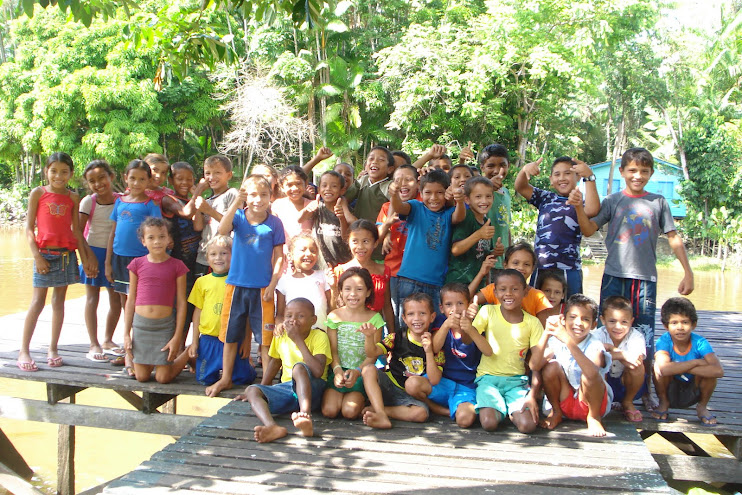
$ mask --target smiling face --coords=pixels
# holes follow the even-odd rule
[[[670,334],[674,343],[684,344],[690,342],[691,338],[691,333],[696,327],[696,323],[693,322],[690,317],[682,314],[670,314],[667,319],[667,323],[664,325]]]
[[[451,174],[451,187],[454,189],[462,187],[467,180],[472,177],[471,170],[467,167],[456,167]]]
[[[574,190],[577,185],[578,179],[578,175],[573,171],[571,162],[558,162],[553,168],[550,177],[550,182],[553,189],[561,196],[566,197]]]
[[[615,345],[619,344],[629,332],[633,323],[633,316],[631,312],[626,310],[608,308],[600,318]]]
[[[143,195],[145,190],[150,184],[150,177],[144,169],[137,168],[129,170],[126,176],[126,183],[131,195],[136,197]]]
[[[194,185],[194,175],[189,169],[179,169],[174,172],[172,178],[173,186],[176,194],[182,198],[187,198],[189,193]]]
[[[653,168],[647,165],[643,165],[636,161],[630,161],[625,167],[620,168],[620,172],[625,182],[628,192],[632,195],[639,195],[645,193],[644,189],[653,174]]]
[[[306,182],[296,174],[291,173],[282,178],[281,185],[282,190],[292,203],[303,203],[303,195],[306,190]]]
[[[507,158],[499,156],[490,156],[481,164],[480,168],[483,176],[489,179],[497,178],[501,181],[504,180],[508,173],[509,165]]]
[[[102,167],[97,167],[90,170],[85,174],[85,178],[91,191],[101,197],[108,197],[112,192],[112,176]]]
[[[252,214],[261,214],[266,212],[270,206],[270,189],[262,182],[251,181],[244,182],[243,187],[247,194],[246,203],[246,210]]]
[[[393,177],[395,182],[399,187],[399,192],[400,198],[404,201],[408,201],[417,197],[418,191],[418,182],[414,172],[407,168],[396,169]]]
[[[353,171],[349,165],[344,163],[340,163],[335,166],[333,170],[339,173],[343,176],[346,185],[346,189],[352,184],[354,180]]]
[[[164,255],[168,246],[172,241],[167,228],[163,226],[159,227],[155,226],[148,226],[143,229],[141,242],[146,247],[150,254],[157,255]]]
[[[542,291],[552,305],[552,307],[558,307],[561,303],[564,297],[565,293],[563,284],[557,280],[552,278],[549,278],[544,281],[540,290]]]
[[[424,332],[428,331],[430,326],[435,319],[436,314],[426,301],[405,300],[403,304],[403,320],[412,334],[419,340]]]
[[[232,177],[232,171],[228,172],[220,162],[216,161],[212,163],[204,165],[204,177],[213,191],[216,193],[222,192],[228,188],[228,182]]]
[[[495,294],[502,308],[508,311],[515,311],[522,308],[522,301],[525,296],[526,291],[526,287],[523,282],[519,277],[511,275],[502,275],[497,278],[495,285]]]
[[[578,343],[588,337],[589,333],[595,326],[592,309],[582,304],[573,304],[566,312],[563,317],[566,330],[571,336],[574,341]]]
[[[349,236],[349,245],[351,253],[356,260],[362,263],[368,261],[371,257],[376,245],[376,241],[372,233],[365,229],[357,229],[359,230],[352,231]]]
[[[446,291],[441,293],[441,303],[439,309],[442,314],[447,317],[453,313],[456,314],[464,314],[469,304],[468,300],[461,292]]]
[[[336,176],[327,174],[322,176],[320,179],[319,190],[320,195],[326,204],[334,204],[343,192],[340,179]]]
[[[208,247],[206,254],[208,264],[213,273],[220,274],[228,272],[231,264],[231,250],[226,246],[215,244],[213,244]]]
[[[368,298],[371,294],[373,289],[366,286],[366,284],[362,277],[354,275],[345,279],[341,288],[341,296],[347,307],[354,309],[358,309],[364,307]]]
[[[292,261],[296,271],[306,273],[311,273],[317,263],[319,250],[315,241],[310,238],[301,238],[295,242],[292,248]]]
[[[150,167],[152,174],[150,185],[150,188],[154,189],[160,187],[165,183],[167,176],[169,172],[169,165],[165,162],[159,161],[151,163]]]
[[[470,195],[466,197],[466,201],[469,205],[471,210],[477,215],[482,216],[486,215],[492,206],[494,199],[494,194],[492,186],[490,186],[483,184],[477,184],[472,187]]]
[[[368,172],[369,178],[372,182],[377,182],[388,176],[390,163],[389,162],[387,153],[379,149],[375,149],[370,152],[367,158],[365,167]]]
[[[526,250],[521,249],[512,253],[508,259],[504,267],[505,268],[513,269],[519,271],[527,281],[534,269],[534,263],[533,256]]]
[[[56,161],[50,164],[46,169],[46,176],[52,190],[57,191],[61,191],[65,189],[72,175],[72,171],[68,165],[62,162]]]
[[[421,194],[424,205],[430,210],[434,212],[442,210],[446,204],[445,193],[446,189],[442,184],[435,182],[427,182],[423,188]]]

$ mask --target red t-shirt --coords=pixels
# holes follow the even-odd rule
[[[136,289],[136,296],[135,305],[157,305],[174,307],[175,302],[177,279],[190,271],[181,260],[171,257],[162,262],[156,263],[150,262],[145,255],[131,261],[127,268],[138,277]]]

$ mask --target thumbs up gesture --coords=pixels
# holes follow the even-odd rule
[[[575,188],[570,194],[566,203],[566,204],[571,205],[577,207],[583,207],[583,200],[582,193],[579,188],[575,187]]]
[[[491,219],[487,218],[487,219],[483,226],[479,230],[479,235],[482,240],[490,239],[494,236],[495,232],[495,228],[491,224]]]
[[[465,315],[469,320],[473,320],[476,316],[479,310],[478,297],[475,295],[473,298],[472,302],[467,309]]]

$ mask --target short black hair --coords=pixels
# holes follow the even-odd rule
[[[471,175],[473,175],[469,166],[464,164],[456,164],[448,171],[449,177],[450,178],[452,178],[454,171],[458,169],[463,169],[467,170],[470,174]]]
[[[419,178],[419,170],[410,164],[403,164],[395,169],[394,173],[395,173],[399,170],[408,170],[412,171],[416,179]]]
[[[501,269],[495,274],[493,282],[495,286],[496,286],[500,278],[509,276],[516,277],[522,284],[524,288],[528,285],[522,273],[516,270],[512,269]]]
[[[671,315],[680,315],[688,317],[694,325],[697,324],[698,318],[696,308],[690,300],[684,297],[672,297],[663,304],[661,308],[661,320],[664,325],[668,325]]]
[[[579,294],[574,294],[568,298],[565,305],[564,314],[566,315],[573,306],[581,306],[587,309],[591,312],[592,316],[592,322],[597,321],[598,315],[598,305],[594,300],[587,296],[577,293]]]
[[[142,240],[144,239],[144,232],[146,228],[165,228],[172,238],[171,225],[169,221],[161,217],[153,217],[149,216],[151,217],[147,217],[142,221],[137,229],[137,234],[139,239]]]
[[[435,312],[435,310],[432,297],[426,293],[418,292],[410,295],[405,298],[402,304],[402,311],[403,315],[406,314],[406,306],[408,302],[426,302],[431,312]]]
[[[333,170],[328,170],[321,174],[319,181],[320,185],[323,177],[328,176],[339,178],[341,189],[345,187],[345,178],[339,173]]]
[[[488,187],[494,191],[494,186],[490,180],[482,176],[473,176],[467,180],[464,185],[464,190],[465,196],[469,197],[471,195],[472,191],[476,185],[484,185]]]
[[[310,309],[311,309],[312,315],[316,315],[316,310],[314,304],[308,299],[303,297],[299,297],[291,300],[286,303],[286,306],[290,305],[288,304],[296,303],[304,305]]]
[[[507,263],[512,254],[518,251],[525,251],[531,255],[533,262],[534,268],[537,263],[537,258],[534,250],[530,243],[524,241],[520,241],[515,243],[508,247],[504,254],[504,263]]]
[[[535,288],[541,290],[544,284],[548,280],[554,280],[562,284],[563,290],[565,296],[568,291],[568,284],[566,279],[564,275],[560,270],[554,269],[548,269],[544,270],[539,270]]]
[[[207,158],[204,162],[204,167],[219,164],[224,168],[226,172],[231,172],[233,168],[232,161],[227,157],[223,155],[217,154],[218,155],[213,155]]]
[[[506,147],[500,144],[495,143],[486,146],[481,150],[478,156],[478,164],[481,166],[488,159],[493,156],[501,157],[505,158],[509,165],[510,161],[508,151]]]
[[[289,175],[295,174],[306,184],[308,181],[308,177],[302,168],[296,165],[290,165],[281,169],[279,175],[279,182],[283,183]]]
[[[614,310],[623,311],[627,312],[633,316],[633,310],[630,300],[622,296],[615,295],[609,297],[603,301],[600,309],[601,313],[601,316],[605,316],[606,311],[610,310]]]
[[[471,301],[471,296],[467,285],[460,282],[453,282],[445,284],[441,289],[440,292],[440,303],[443,304],[443,293],[456,293],[460,294],[464,296],[467,303]]]
[[[394,150],[396,151],[392,151],[392,156],[395,157],[402,157],[406,165],[410,165],[412,164],[411,159],[409,155],[403,151],[399,150]]]
[[[557,164],[562,163],[567,163],[571,165],[576,165],[576,163],[572,157],[568,156],[562,156],[555,158],[551,166],[552,173],[554,168]]]
[[[176,171],[182,170],[186,170],[190,171],[195,178],[195,173],[192,167],[188,162],[183,161],[179,161],[170,165],[170,174],[169,172],[170,177],[174,177]]]
[[[420,190],[422,191],[427,184],[437,183],[443,186],[444,189],[447,189],[450,185],[450,179],[447,173],[440,169],[432,169],[425,175],[420,179]]]
[[[632,162],[636,162],[643,166],[647,166],[654,170],[654,160],[652,155],[647,149],[639,147],[631,148],[625,151],[621,159],[620,169],[622,169]]]

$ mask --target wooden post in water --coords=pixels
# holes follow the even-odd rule
[[[75,447],[75,426],[60,424],[58,427],[58,442],[57,481],[57,495],[75,495],[75,467],[74,463]],[[68,399],[64,399],[60,402],[68,401],[71,405],[75,403],[75,394],[72,394]]]

